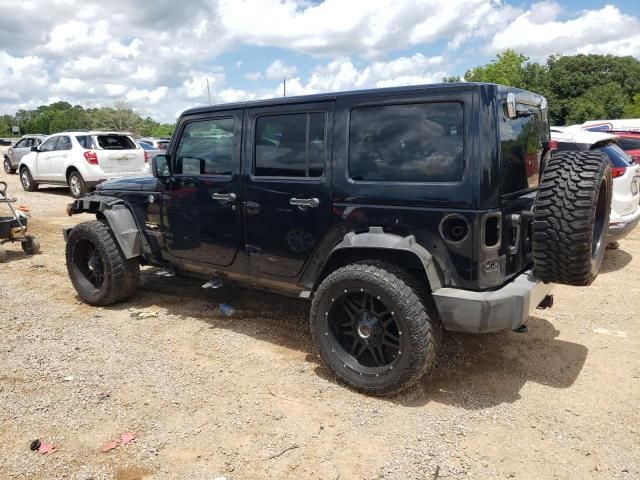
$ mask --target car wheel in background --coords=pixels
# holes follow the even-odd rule
[[[70,173],[68,178],[68,182],[71,194],[75,198],[79,198],[83,196],[87,193],[86,185],[82,177],[78,171],[74,171]]]
[[[22,167],[20,171],[20,179],[22,186],[25,191],[31,192],[36,191],[38,186],[33,179],[32,175],[27,167]]]
[[[3,165],[5,173],[10,174],[14,174],[15,172],[15,167],[14,169],[9,158],[5,157]]]

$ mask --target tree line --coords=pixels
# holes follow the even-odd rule
[[[549,114],[552,125],[567,125],[598,119],[640,118],[640,61],[632,56],[623,56],[583,54],[570,56],[554,55],[548,57],[545,63],[530,62],[528,57],[512,50],[506,50],[488,64],[469,69],[464,75],[464,81],[499,83],[524,89],[544,95],[549,102]],[[460,81],[460,77],[447,77],[442,81]]]
[[[12,126],[20,126],[20,134],[38,133],[47,135],[66,130],[81,129],[121,131],[126,131],[138,136],[166,137],[171,135],[175,127],[175,124],[163,124],[157,122],[148,116],[144,118],[123,101],[116,101],[112,107],[86,108],[63,101],[59,101],[48,105],[42,105],[33,110],[20,110],[14,115],[6,115],[0,116],[0,137],[16,136],[12,132]]]

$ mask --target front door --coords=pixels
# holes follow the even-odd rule
[[[39,180],[49,180],[51,181],[56,180],[52,168],[52,158],[56,156],[56,144],[59,137],[55,136],[48,139],[42,144],[36,158],[36,169],[37,173],[34,175],[34,179]]]
[[[256,108],[248,111],[245,127],[247,132],[245,143],[245,180],[243,190],[243,202],[246,236],[245,250],[249,255],[250,265],[261,273],[289,278],[296,277],[328,226],[331,212],[330,197],[331,180],[330,169],[331,148],[329,143],[333,113],[333,103],[326,103]]]
[[[179,137],[171,154],[174,176],[169,180],[163,199],[163,218],[168,252],[174,256],[200,263],[206,263],[224,267],[233,262],[241,242],[241,218],[238,206],[240,195],[240,167],[242,120],[242,110],[222,112],[214,115],[187,117],[179,126]]]

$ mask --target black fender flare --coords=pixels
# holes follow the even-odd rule
[[[405,237],[391,233],[385,232],[382,227],[370,227],[368,232],[360,233],[350,232],[345,235],[342,241],[331,250],[323,267],[327,265],[335,253],[341,251],[348,249],[371,249],[390,250],[407,252],[417,257],[424,269],[432,291],[442,288],[442,279],[432,254],[425,248],[416,242],[415,236],[411,235]]]
[[[99,218],[105,218],[115,237],[126,259],[144,255],[145,242],[139,228],[134,215],[129,207],[124,200],[112,197],[97,195],[89,195],[89,196],[78,199],[68,206],[67,211],[70,215],[81,213],[94,213]],[[70,232],[75,227],[68,227],[63,230],[64,239],[66,243]]]

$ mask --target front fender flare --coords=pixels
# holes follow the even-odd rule
[[[112,197],[108,197],[99,195],[91,195],[75,201],[69,205],[69,214],[84,213],[89,213],[102,214],[106,220],[116,239],[126,259],[128,259],[143,255],[143,240],[134,216],[130,209],[123,200]],[[69,233],[74,227],[68,227],[63,230],[65,241],[67,241]]]

